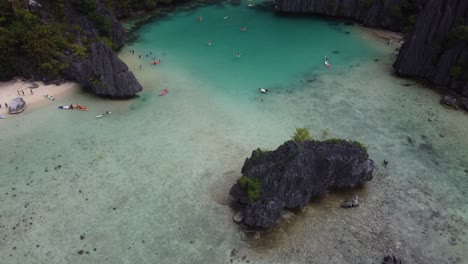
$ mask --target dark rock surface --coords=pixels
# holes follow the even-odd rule
[[[26,102],[21,97],[17,97],[13,99],[12,99],[8,106],[8,110],[10,114],[17,114],[23,112],[26,106]]]
[[[468,1],[464,0],[453,0],[449,1],[433,0],[429,0],[422,10],[418,17],[414,30],[403,46],[396,61],[393,66],[397,74],[404,76],[415,76],[425,78],[438,85],[447,86],[458,93],[468,95],[468,84],[467,80],[461,80],[451,75],[451,68],[457,65],[465,65],[468,60],[468,43],[462,40],[449,44],[447,42],[447,38],[450,32],[457,24],[461,19],[465,18],[465,26],[468,22]]]
[[[108,46],[101,42],[102,43],[92,44],[91,49],[91,58],[77,61],[72,64],[72,71],[73,77],[77,79],[85,88],[89,89],[94,93],[98,95],[116,97],[130,97],[143,90],[141,85],[129,69],[125,63],[121,61],[113,51]]]
[[[461,103],[462,108],[468,111],[468,98],[462,98]]]
[[[307,141],[303,143],[288,141],[276,150],[263,153],[253,152],[251,158],[246,159],[241,173],[246,177],[260,180],[260,196],[258,200],[250,203],[239,181],[230,189],[230,194],[238,204],[244,205],[243,209],[244,221],[249,227],[270,228],[280,219],[284,208],[291,209],[303,208],[308,204],[311,198],[326,193],[332,188],[354,187],[372,179],[372,175],[374,168],[374,162],[368,158],[366,151],[346,141],[341,141],[337,143],[332,143],[313,141]]]
[[[382,264],[403,264],[402,260],[399,258],[393,255],[391,255],[384,257],[384,258],[382,262]]]
[[[384,28],[396,31],[401,31],[404,26],[401,18],[395,9],[407,0],[366,1],[362,0],[293,0],[275,0],[275,8],[277,12],[294,13],[307,13],[325,15],[355,19],[361,21],[364,25],[374,27]]]

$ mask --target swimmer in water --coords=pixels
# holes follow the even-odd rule
[[[329,60],[328,56],[325,56],[325,61],[328,61]]]
[[[242,27],[241,29],[242,31],[246,31],[246,27]]]
[[[202,16],[199,16],[198,18],[198,22],[199,20],[200,22],[203,20]]]
[[[208,40],[208,46],[211,46],[212,43],[211,40]]]
[[[236,56],[239,60],[240,57],[240,53],[237,53]]]
[[[229,16],[224,16],[224,19],[227,19],[228,17]]]

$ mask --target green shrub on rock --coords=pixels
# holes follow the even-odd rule
[[[295,133],[292,137],[293,141],[298,142],[310,141],[314,139],[311,137],[309,132],[307,128],[296,128],[296,132]]]
[[[239,184],[242,189],[247,195],[249,202],[255,202],[260,196],[260,179],[255,179],[244,176],[242,176],[239,180]]]

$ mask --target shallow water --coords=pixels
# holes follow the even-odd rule
[[[244,2],[240,5],[221,4],[172,13],[135,31],[138,40],[124,48],[121,55],[146,89],[138,98],[128,101],[103,100],[85,93],[78,93],[63,102],[53,102],[39,111],[25,113],[1,123],[0,184],[0,263],[373,263],[379,263],[383,256],[392,253],[401,256],[408,263],[463,263],[468,261],[466,250],[468,171],[467,114],[442,108],[438,103],[438,96],[419,84],[392,77],[390,73],[391,50],[358,28],[312,18],[277,17],[271,12],[247,7]],[[290,214],[275,230],[257,235],[243,232],[232,222],[232,210],[227,206],[229,189],[239,176],[244,159],[257,147],[275,148],[290,137],[296,127],[305,126],[319,139],[326,128],[330,137],[341,137],[359,140],[368,144],[370,156],[379,164],[374,180],[362,188],[331,194],[310,204],[302,213]],[[361,207],[347,210],[339,208],[339,204],[353,193],[359,193]],[[56,110],[56,105],[79,102],[91,108],[89,112]],[[323,55],[329,55],[333,68],[327,69],[323,63]],[[114,112],[110,117],[99,119],[93,117],[107,110]],[[151,55],[163,61],[160,65],[150,65]],[[258,87],[270,89],[269,95],[258,94]],[[157,94],[165,87],[171,91],[163,98]],[[390,163],[386,168],[380,165],[385,158]],[[241,59],[234,58],[236,51],[241,53]],[[410,88],[401,83],[412,83]],[[203,22],[196,21],[201,14]]]

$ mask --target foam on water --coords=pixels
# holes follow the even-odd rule
[[[403,257],[407,263],[459,263],[466,261],[467,221],[466,176],[468,148],[466,115],[439,106],[437,95],[415,83],[390,76],[391,51],[383,44],[367,37],[359,29],[312,18],[276,17],[270,12],[225,4],[172,13],[166,19],[155,20],[134,33],[140,38],[122,51],[121,57],[136,74],[146,90],[137,98],[127,101],[103,100],[85,93],[76,94],[65,102],[51,102],[51,106],[2,121],[0,164],[0,263],[226,263],[378,263],[385,254],[394,253]],[[359,140],[368,144],[370,156],[379,164],[385,159],[390,162],[387,168],[379,166],[374,180],[363,188],[333,194],[312,203],[306,210],[291,217],[277,228],[256,238],[249,238],[232,222],[232,211],[227,205],[229,189],[239,176],[244,159],[257,147],[275,148],[290,137],[296,127],[307,127],[319,139],[323,129],[328,129],[330,137],[341,137]],[[348,210],[339,209],[340,202],[355,192],[360,195],[362,206]],[[90,112],[57,110],[55,105],[77,103],[88,105]],[[163,64],[153,66],[145,55],[150,50]],[[329,55],[333,68],[328,70],[323,64],[323,55]],[[110,117],[95,119],[96,115],[108,110],[114,112]],[[257,87],[271,89],[268,95],[259,94]],[[157,95],[164,87],[170,90],[168,96]],[[233,56],[237,52],[243,53],[239,61]],[[205,44],[209,38],[213,41],[212,47]],[[136,49],[136,55],[130,54],[129,49]],[[401,83],[412,83],[410,88]],[[203,22],[196,21],[201,14]]]

